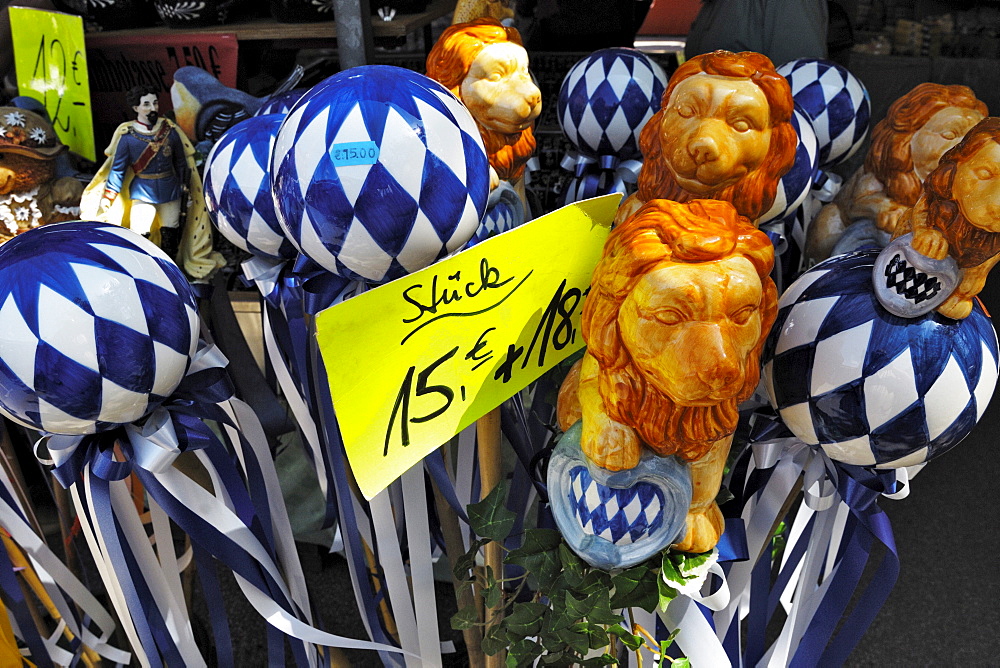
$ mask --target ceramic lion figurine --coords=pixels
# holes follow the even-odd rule
[[[855,246],[850,238],[837,246],[846,229],[853,224],[867,225],[867,229],[855,228],[849,236],[862,240],[870,239],[882,247],[892,236],[902,214],[917,203],[921,193],[921,184],[937,165],[942,155],[958,143],[973,126],[988,114],[987,106],[966,86],[923,83],[893,102],[885,118],[873,128],[872,143],[862,168],[850,178],[831,203],[824,206],[807,231],[806,254],[814,263]]]
[[[780,178],[794,165],[797,137],[791,122],[794,100],[787,80],[777,73],[768,57],[757,53],[717,51],[690,59],[675,71],[663,95],[661,110],[653,115],[640,134],[643,165],[638,178],[638,191],[623,202],[616,217],[616,224],[626,219],[648,200],[663,198],[682,202],[697,198],[710,198],[731,202],[739,213],[754,222],[772,206]]]
[[[523,172],[537,145],[532,128],[541,111],[541,95],[528,70],[528,57],[517,30],[504,26],[493,18],[481,18],[469,22],[452,25],[443,32],[428,56],[426,63],[428,76],[438,81],[461,99],[477,122],[496,178],[491,175],[491,187],[495,187],[499,180],[510,181],[524,200]]]
[[[957,288],[936,310],[944,316],[955,319],[964,319],[971,312],[973,299],[983,288],[988,274],[1000,259],[1000,117],[987,117],[974,126],[959,144],[943,155],[938,166],[924,181],[922,195],[914,207],[902,216],[896,230],[896,237],[913,232],[912,248],[927,257],[938,261],[950,256],[956,261],[961,273]]]
[[[644,446],[661,456],[675,455],[691,463],[693,495],[687,518],[687,534],[677,546],[682,551],[701,552],[712,549],[721,534],[724,521],[715,501],[738,416],[738,404],[752,394],[759,380],[759,355],[777,312],[777,290],[769,274],[775,257],[772,243],[728,202],[698,199],[685,204],[659,199],[650,201],[612,231],[595,272],[582,315],[582,331],[588,350],[560,389],[559,422],[563,430],[582,418],[581,450],[594,464],[615,472],[637,466]]]

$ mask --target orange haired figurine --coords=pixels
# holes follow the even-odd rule
[[[662,108],[647,122],[640,135],[640,148],[645,158],[638,179],[638,191],[624,201],[617,214],[616,223],[622,222],[648,200],[663,198],[683,202],[698,198],[718,199],[731,202],[739,213],[755,222],[772,205],[780,178],[793,166],[798,138],[791,123],[793,100],[789,85],[766,56],[752,52],[717,51],[690,59],[677,69],[664,93]]]
[[[496,178],[491,173],[491,187],[495,187],[499,180],[510,181],[524,201],[523,175],[526,163],[533,154],[536,144],[532,128],[541,111],[541,95],[528,70],[528,57],[517,30],[503,26],[496,19],[482,18],[453,25],[444,31],[428,56],[426,63],[427,75],[441,83],[463,101],[477,122]]]
[[[971,127],[988,114],[987,106],[966,86],[922,83],[894,102],[889,109],[886,117],[874,127],[871,145],[863,167],[849,179],[833,201],[823,208],[807,229],[806,255],[814,262],[856,247],[853,237],[861,241],[870,239],[883,246],[893,235],[901,215],[915,205],[921,193],[921,183],[934,170],[943,154],[958,143]],[[847,227],[859,222],[867,228],[855,228],[843,243],[837,245]]]
[[[593,464],[608,471],[624,471],[638,466],[645,446],[662,458],[673,454],[690,464],[693,491],[685,536],[676,544],[681,551],[702,552],[713,549],[723,529],[722,515],[714,501],[738,418],[738,404],[753,393],[759,378],[759,355],[777,312],[777,290],[769,275],[774,259],[773,244],[728,202],[701,199],[683,203],[659,199],[648,202],[612,231],[595,272],[582,315],[582,330],[588,350],[561,387],[558,409],[560,426],[565,430],[582,418],[581,450]]]

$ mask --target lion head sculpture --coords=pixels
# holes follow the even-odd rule
[[[872,143],[863,168],[883,184],[888,198],[909,208],[915,204],[920,195],[922,182],[938,163],[943,154],[958,143],[970,128],[987,115],[987,106],[977,99],[973,91],[966,86],[922,83],[894,102],[890,107],[885,118],[876,125],[872,133]]]
[[[683,201],[699,198],[711,198],[731,202],[740,214],[755,222],[772,205],[780,178],[793,166],[798,138],[791,123],[793,100],[788,81],[777,73],[768,57],[757,53],[717,51],[690,59],[677,69],[663,95],[661,110],[653,115],[640,134],[640,148],[645,159],[638,179],[637,199],[640,203],[660,198]]]
[[[426,63],[427,75],[441,83],[464,102],[479,126],[491,165],[502,180],[518,180],[523,174],[525,164],[534,152],[536,144],[532,128],[541,111],[541,95],[528,70],[528,58],[517,29],[502,26],[496,19],[483,18],[453,25],[444,31],[428,56]]]
[[[582,313],[582,330],[589,352],[597,361],[599,390],[608,417],[635,429],[646,444],[661,456],[676,454],[688,460],[698,460],[712,444],[734,432],[738,418],[737,405],[753,393],[759,378],[759,355],[777,310],[777,289],[768,275],[773,265],[773,247],[765,234],[757,230],[727,202],[697,199],[686,204],[665,200],[651,200],[610,234]]]

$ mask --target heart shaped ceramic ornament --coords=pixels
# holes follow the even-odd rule
[[[884,308],[895,315],[909,318],[918,317],[930,312],[944,302],[957,286],[961,277],[961,271],[953,257],[948,256],[941,260],[934,260],[914,250],[911,245],[913,234],[907,234],[892,241],[879,255],[875,262],[873,270],[873,281],[877,298]]]

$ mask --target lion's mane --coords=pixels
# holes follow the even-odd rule
[[[764,341],[777,313],[777,290],[769,275],[774,260],[772,243],[729,203],[716,200],[694,200],[685,204],[667,200],[652,200],[612,231],[594,275],[596,279],[582,311],[582,331],[590,353],[599,364],[599,390],[610,418],[636,428],[645,443],[661,456],[675,454],[692,461],[701,458],[714,442],[734,432],[738,418],[737,405],[752,394],[759,380],[759,358]],[[724,258],[737,253],[751,262],[761,280],[764,292],[760,309],[762,333],[746,363],[746,373],[739,392],[731,399],[713,406],[682,406],[653,387],[634,363],[622,340],[618,325],[618,314],[622,303],[644,275],[667,263],[702,263]]]
[[[966,219],[953,196],[952,191],[957,165],[973,156],[983,145],[990,141],[1000,143],[1000,117],[987,117],[972,128],[961,142],[943,155],[938,166],[925,180],[923,188],[927,204],[927,225],[942,232],[959,266],[965,268],[976,266],[1000,252],[1000,233],[985,230],[974,225]]]
[[[960,85],[945,85],[933,83],[922,83],[895,101],[890,107],[885,118],[876,125],[872,132],[872,143],[863,168],[883,184],[887,196],[896,203],[910,207],[916,204],[921,192],[921,183],[914,171],[910,145],[913,135],[921,128],[939,111],[950,106],[978,111],[985,117],[988,113],[987,106],[977,98],[970,88]]]
[[[445,30],[428,55],[426,63],[427,76],[439,82],[461,99],[461,85],[466,77],[473,62],[485,46],[496,43],[510,42],[523,46],[519,32],[515,28],[503,26],[497,19],[480,18],[469,22],[454,24]],[[536,142],[532,128],[510,135],[487,129],[475,118],[485,145],[490,164],[504,181],[522,177],[526,163],[535,152]]]
[[[699,73],[751,79],[762,91],[770,105],[771,138],[767,156],[759,168],[736,183],[715,194],[714,199],[731,202],[739,213],[755,221],[772,206],[780,178],[793,166],[796,154],[797,138],[791,119],[794,104],[790,88],[786,79],[777,73],[771,61],[764,55],[752,52],[733,53],[726,51],[716,51],[691,58],[679,67],[672,76],[662,98],[661,110],[654,114],[641,131],[639,143],[643,156],[643,165],[638,178],[638,196],[643,202],[661,198],[684,202],[696,197],[676,183],[663,156],[660,132],[661,120],[674,89],[684,80]]]

